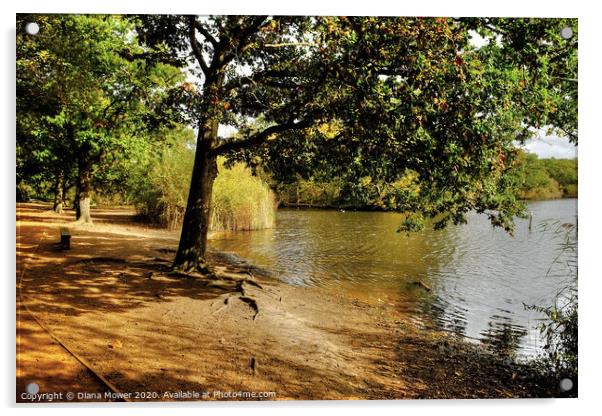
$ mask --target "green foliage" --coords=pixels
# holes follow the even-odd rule
[[[33,180],[38,173],[49,183],[62,172],[71,177],[76,172],[91,168],[96,187],[125,187],[127,183],[126,166],[154,140],[162,137],[149,131],[186,120],[199,131],[197,167],[204,160],[226,157],[229,164],[244,162],[255,171],[265,170],[280,184],[302,178],[313,198],[335,198],[345,203],[399,210],[433,222],[435,228],[464,221],[466,213],[473,211],[487,215],[493,224],[512,231],[514,218],[525,210],[517,195],[521,178],[513,172],[517,161],[516,142],[523,142],[542,128],[577,141],[577,60],[578,28],[576,19],[543,19],[295,16],[180,16],[18,15],[19,26],[33,17],[42,27],[38,36],[17,35],[17,179]],[[170,64],[183,65],[186,59],[197,85],[185,82],[182,72]],[[238,134],[228,138],[217,137],[219,125],[236,129]],[[410,171],[415,177],[415,187],[396,186]],[[316,193],[316,182],[336,183],[328,193]],[[485,38],[487,44],[476,48],[470,40],[475,31]],[[560,175],[553,178],[563,192],[574,192],[575,183],[561,184]],[[560,30],[569,25],[575,35],[569,40],[560,38]],[[180,203],[166,183],[161,183],[176,207],[187,206]],[[157,177],[180,176],[175,165],[170,172],[157,172]],[[202,200],[195,194],[191,212],[198,213]],[[165,152],[160,144],[154,153],[161,155]],[[187,244],[200,239],[187,235]],[[202,227],[189,227],[191,234]],[[168,215],[177,220],[175,210]]]
[[[412,202],[418,195],[420,187],[417,182],[417,173],[410,171],[393,183],[387,183],[383,181],[376,181],[368,176],[360,178],[355,182],[346,178],[324,179],[320,180],[317,175],[308,180],[298,177],[293,183],[276,183],[275,187],[278,195],[278,199],[283,205],[355,209],[388,211],[393,210],[402,211],[406,206],[411,206]]]
[[[155,148],[145,161],[143,155],[139,155],[139,164],[130,166],[130,175],[127,188],[131,191],[131,199],[134,203],[139,214],[145,219],[174,230],[181,225],[186,205],[194,159],[193,134],[190,129],[164,131],[166,145],[157,153]],[[220,161],[219,173],[215,181],[212,200],[213,204],[211,223],[211,230],[249,230],[273,227],[276,207],[274,194],[266,183],[254,175],[240,163],[226,169]]]
[[[563,197],[577,197],[578,177],[578,164],[577,159],[544,159],[540,161],[545,167],[550,177],[558,183],[562,191]]]
[[[147,51],[139,44],[132,22],[119,16],[93,15],[17,15],[17,26],[21,28],[27,21],[36,21],[41,31],[33,37],[18,29],[17,39],[17,181],[31,182],[37,180],[36,173],[50,182],[60,174],[73,186],[83,171],[95,173],[96,186],[108,185],[105,191],[114,183],[110,170],[118,158],[131,157],[144,142],[152,137],[148,132],[160,126],[169,125],[177,118],[177,112],[164,107],[172,91],[183,78],[181,70],[159,62],[149,62],[142,58]]]
[[[421,185],[417,195],[402,209],[438,219],[437,226],[461,222],[466,213],[473,210],[488,215],[493,224],[512,230],[514,216],[522,214],[524,207],[516,196],[515,182],[506,175],[512,167],[516,140],[523,141],[532,136],[535,128],[549,128],[576,139],[576,21],[568,19],[484,19],[344,17],[289,18],[272,17],[263,19],[261,28],[250,34],[243,53],[232,56],[233,65],[226,67],[227,79],[221,97],[225,110],[214,113],[221,123],[238,127],[240,134],[224,144],[219,143],[215,151],[270,171],[277,182],[289,183],[299,176],[310,182],[316,173],[332,179],[344,178],[348,189],[340,194],[350,198],[349,203],[361,205],[376,201],[378,205],[389,205],[369,184],[393,184],[408,171],[415,172]],[[217,39],[228,38],[231,25],[240,28],[226,17],[212,17],[203,25]],[[468,42],[474,29],[490,42],[477,49]],[[575,34],[571,42],[560,38],[560,28],[570,25]],[[259,129],[253,124],[259,117],[268,129]],[[244,75],[236,69],[237,62],[247,66]],[[208,42],[204,42],[207,52],[216,49]],[[278,134],[261,136],[270,128]]]

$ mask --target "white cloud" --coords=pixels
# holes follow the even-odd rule
[[[526,142],[523,148],[530,153],[535,153],[540,158],[550,158],[565,159],[577,157],[577,146],[571,143],[568,138],[555,136],[545,136],[531,139]]]

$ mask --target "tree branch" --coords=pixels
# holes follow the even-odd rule
[[[189,16],[189,39],[193,53],[206,77],[207,75],[208,77],[209,69],[207,65],[204,60],[201,49],[200,44],[196,38],[195,24],[196,20],[195,16]]]
[[[238,47],[244,47],[250,36],[258,30],[265,21],[268,16],[255,16],[251,23],[245,28],[241,31],[238,37]]]
[[[265,143],[272,135],[291,130],[296,130],[308,127],[311,123],[308,118],[297,122],[291,121],[269,127],[260,132],[250,136],[243,140],[230,141],[219,145],[210,151],[210,156],[217,156],[227,152],[241,150]]]
[[[222,67],[226,65],[238,55],[243,54],[248,47],[251,46],[249,39],[253,34],[257,32],[264,23],[268,16],[255,16],[248,26],[239,30],[234,39],[235,43],[230,44],[226,54],[222,56],[222,60],[218,63]],[[226,42],[229,39],[225,39]]]
[[[218,47],[219,43],[211,33],[195,18],[194,21],[194,27],[212,44],[214,48]]]
[[[295,46],[299,47],[304,46],[318,46],[320,45],[316,43],[306,42],[287,42],[283,43],[270,43],[261,45],[264,47],[271,48],[277,48],[291,46]]]

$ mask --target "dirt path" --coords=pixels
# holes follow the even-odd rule
[[[210,255],[220,274],[219,279],[189,278],[169,274],[169,266],[179,235],[134,224],[128,210],[97,210],[95,227],[72,226],[72,250],[62,252],[58,246],[58,226],[71,220],[71,212],[61,216],[49,212],[47,205],[17,204],[17,276],[28,259],[21,287],[29,308],[66,345],[133,400],[230,399],[382,399],[452,397],[521,397],[549,395],[519,371],[445,334],[420,331],[394,309],[369,305],[320,289],[289,286],[235,263],[217,252]],[[18,300],[17,400],[27,384],[35,381],[43,392],[102,392],[107,389],[21,310]],[[237,397],[234,392],[248,392],[256,397]]]
[[[21,279],[36,260],[37,249],[40,242],[44,240],[45,235],[55,234],[55,227],[51,225],[51,221],[47,220],[42,224],[36,222],[35,226],[26,224],[25,216],[20,216],[21,220],[17,220],[16,253],[17,290],[16,307],[16,323],[17,335],[16,340],[17,376],[16,389],[18,402],[28,402],[22,395],[29,383],[43,384],[44,390],[65,394],[70,391],[84,390],[103,394],[107,389],[91,373],[48,334],[35,320],[24,306],[19,295],[20,289],[19,284]],[[37,208],[30,211],[37,212]]]

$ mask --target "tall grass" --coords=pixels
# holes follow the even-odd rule
[[[267,184],[259,178],[252,175],[250,170],[240,163],[227,170],[220,162],[218,175],[215,181],[212,200],[213,206],[211,221],[211,229],[215,231],[220,230],[252,230],[273,227],[275,220],[276,201],[275,196]]]
[[[182,223],[187,200],[194,157],[194,153],[189,145],[183,144],[166,148],[146,166],[140,168],[138,173],[133,178],[134,200],[138,212],[144,219],[170,229],[177,229]],[[212,202],[213,206],[210,229],[214,231],[233,230],[251,230],[274,227],[276,204],[274,194],[266,183],[259,178],[252,175],[250,169],[240,163],[229,169],[224,166],[223,160],[218,160],[219,172],[214,184]]]
[[[132,177],[133,200],[139,215],[145,220],[170,229],[176,229],[182,222],[186,204],[188,191],[194,158],[194,153],[184,144],[164,148],[158,156],[152,159],[146,166],[140,167],[136,175]]]

